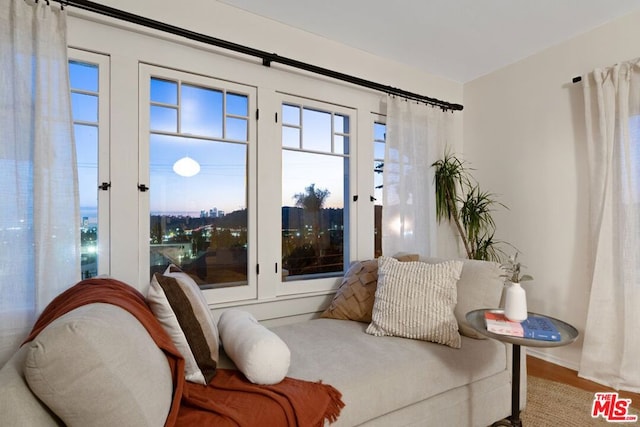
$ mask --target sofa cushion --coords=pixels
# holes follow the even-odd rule
[[[282,381],[287,374],[290,363],[290,351],[286,344],[274,333],[263,326],[248,312],[235,309],[227,309],[220,316],[218,326],[223,347],[225,352],[238,368],[253,384],[276,384]]]
[[[504,285],[504,278],[505,272],[499,263],[488,261],[463,259],[463,265],[462,272],[457,284],[457,303],[454,312],[459,327],[460,333],[471,338],[482,339],[487,339],[475,331],[468,323],[466,319],[466,313],[476,309],[487,308],[495,308],[499,307],[501,297]],[[425,261],[429,263],[435,263],[442,262],[442,259],[432,258],[427,258]]]
[[[345,274],[339,287],[332,301],[329,306],[321,315],[321,317],[357,321],[369,323],[371,319],[378,277],[378,262],[376,258],[372,260],[358,261],[353,263]]]
[[[329,318],[358,321],[367,323],[371,322],[378,276],[378,259],[359,261],[353,262],[345,274],[339,287],[332,301],[329,306],[321,315],[322,318]],[[402,262],[411,261],[418,261],[420,257],[416,254],[402,253],[398,253],[392,257]]]
[[[172,398],[172,377],[165,354],[158,348],[144,327],[128,312],[114,305],[95,303],[80,307],[58,318],[41,331],[36,338],[29,343],[24,368],[25,378],[32,392],[43,402],[68,426],[154,426],[163,425],[169,412]]]
[[[364,333],[366,323],[322,318],[294,324],[278,326],[271,329],[291,348],[291,365],[287,376],[312,381],[322,381],[333,386],[342,393],[345,405],[338,420],[330,427],[347,427],[359,425],[383,415],[392,413],[421,401],[443,395],[448,391],[459,387],[464,388],[462,399],[469,399],[476,389],[474,384],[496,375],[502,376],[506,390],[504,406],[501,397],[496,405],[508,407],[510,366],[507,357],[508,353],[504,344],[496,340],[476,340],[464,337],[462,348],[456,349],[431,342],[394,337],[377,337]],[[372,422],[373,425],[409,425],[400,423],[390,424]],[[410,425],[433,425],[425,422]],[[473,424],[471,420],[467,420],[468,425]]]
[[[366,330],[367,333],[378,336],[396,336],[430,341],[458,348],[461,344],[458,326],[454,313],[456,302],[456,284],[462,268],[462,261],[448,261],[436,264],[429,264],[422,262],[401,262],[396,259],[382,256],[378,260],[378,283],[373,310],[372,321]]]
[[[29,349],[26,344],[20,348],[6,363],[0,370],[0,424],[10,426],[47,427],[56,426],[64,426],[63,422],[45,405],[33,394],[27,383],[23,372],[25,359]]]
[[[215,374],[219,355],[219,336],[216,324],[200,289],[191,277],[174,266],[170,266],[163,274],[156,273],[152,278],[147,297],[147,301],[154,314],[168,334],[177,348],[185,359],[185,377],[187,381],[207,385]]]
[[[419,261],[419,254],[413,253],[400,252],[393,255],[393,259],[394,258],[402,262]]]

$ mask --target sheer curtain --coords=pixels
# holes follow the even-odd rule
[[[387,102],[387,133],[386,137],[383,182],[382,238],[383,255],[392,256],[399,252],[417,253],[423,256],[432,256],[436,255],[437,235],[437,225],[435,211],[434,171],[431,165],[444,150],[449,138],[452,114],[433,107],[389,96]]]
[[[598,69],[583,77],[591,190],[590,219],[590,241],[592,268],[591,294],[579,375],[616,389],[640,392],[640,143],[640,58],[604,69]]]
[[[25,337],[35,318],[54,297],[79,279],[80,266],[79,217],[75,150],[71,117],[67,56],[65,13],[53,4],[49,7],[45,1],[0,0],[0,198],[2,205],[0,212],[0,366],[4,363]]]

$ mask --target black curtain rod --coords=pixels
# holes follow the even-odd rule
[[[262,59],[262,64],[269,67],[272,62],[278,63],[350,83],[394,95],[436,106],[445,110],[459,111],[463,109],[463,105],[451,103],[360,78],[278,55],[202,34],[120,10],[86,0],[52,0],[62,5],[62,7],[71,6],[84,10],[176,35],[207,44],[212,45]]]

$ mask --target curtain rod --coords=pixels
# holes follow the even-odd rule
[[[270,66],[272,62],[278,63],[328,77],[390,94],[436,106],[444,110],[459,111],[463,109],[463,105],[451,103],[400,89],[321,67],[246,46],[209,36],[148,18],[86,0],[52,0],[62,5],[62,7],[71,6],[84,10],[154,29],[180,36],[193,40],[251,56],[261,58],[263,66]]]

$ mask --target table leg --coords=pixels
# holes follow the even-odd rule
[[[512,385],[511,416],[505,419],[492,424],[492,427],[504,426],[509,427],[522,427],[522,422],[520,418],[520,368],[521,346],[513,343],[512,348]]]
[[[512,360],[512,413],[511,418],[512,426],[517,427],[521,427],[522,423],[520,419],[520,376],[521,370],[520,366],[521,354],[521,346],[513,343]]]

